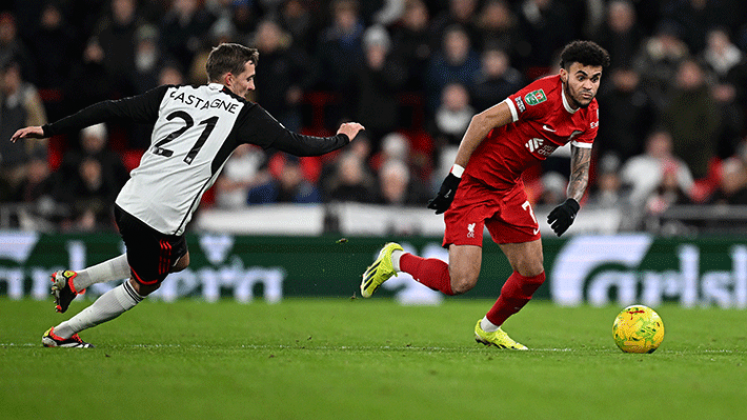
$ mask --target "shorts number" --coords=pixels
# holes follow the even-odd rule
[[[178,118],[184,120],[184,126],[166,136],[166,137],[155,144],[153,149],[153,153],[160,156],[169,157],[173,156],[173,150],[167,149],[162,146],[174,140],[185,133],[188,129],[194,126],[194,120],[189,114],[183,111],[176,111],[165,117],[169,121]],[[206,125],[197,141],[184,158],[184,163],[191,164],[195,157],[203,146],[219,120],[217,116],[206,119],[198,124],[202,125]]]
[[[531,206],[529,201],[525,201],[522,205],[522,207],[526,212],[527,210],[535,223],[539,223],[538,222],[534,214]]]

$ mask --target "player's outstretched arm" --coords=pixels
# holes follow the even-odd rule
[[[40,139],[45,138],[42,127],[40,126],[29,126],[18,130],[14,133],[10,139],[11,142],[15,142],[19,139],[31,138],[32,139]]]
[[[591,148],[584,148],[572,146],[571,167],[571,173],[567,191],[567,200],[563,203],[552,210],[548,216],[548,222],[557,236],[561,236],[570,226],[573,222],[580,208],[579,202],[583,196],[588,184],[591,155]]]

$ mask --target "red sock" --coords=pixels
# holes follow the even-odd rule
[[[534,293],[542,284],[545,280],[545,274],[544,272],[536,276],[530,277],[525,277],[514,271],[503,286],[499,298],[486,315],[487,319],[492,323],[499,326],[503,324],[507,318],[521,310],[529,301]]]
[[[432,289],[440,291],[447,295],[454,295],[450,282],[450,277],[448,269],[448,264],[441,260],[433,258],[427,259],[407,253],[405,253],[401,256],[399,264],[401,271],[408,273],[417,281]]]

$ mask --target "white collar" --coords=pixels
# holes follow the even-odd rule
[[[579,110],[577,109],[573,109],[568,102],[565,94],[565,90],[562,81],[561,82],[561,87],[562,101],[565,109],[568,113],[573,114]]]

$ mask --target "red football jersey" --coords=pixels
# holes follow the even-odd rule
[[[574,146],[590,148],[597,135],[599,121],[598,104],[596,98],[585,108],[573,110],[567,102],[559,75],[555,75],[536,80],[505,100],[511,111],[513,122],[492,130],[472,155],[465,170],[465,175],[475,179],[493,188],[505,189],[519,181],[524,170],[539,161],[544,160],[557,148],[571,141]]]

